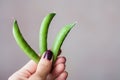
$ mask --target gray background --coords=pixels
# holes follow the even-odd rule
[[[52,22],[50,26],[49,35],[49,50],[51,47],[54,39],[57,32],[66,24],[72,23],[77,20],[77,25],[72,30],[69,35],[66,39],[62,47],[63,53],[62,51],[62,55],[66,56],[67,60],[66,69],[69,73],[69,76],[67,80],[120,80],[120,0],[0,0],[0,80],[7,80],[8,77],[13,73],[24,65],[29,61],[29,59],[22,51],[18,46],[15,41],[12,34],[12,29],[13,19],[17,19],[22,33],[27,41],[32,47],[37,52],[39,52],[38,45],[39,40],[38,40],[40,24],[45,15],[46,15],[51,12],[56,12],[57,14]]]

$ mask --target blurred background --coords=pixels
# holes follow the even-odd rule
[[[40,25],[43,19],[48,13],[52,12],[56,12],[57,14],[54,18],[50,26],[49,31],[48,44],[50,50],[51,47],[53,42],[56,35],[61,28],[65,25],[77,21],[77,25],[75,26],[67,37],[63,44],[62,49],[62,55],[66,56],[67,60],[66,67],[67,72],[68,71],[69,75],[67,80],[75,80],[73,79],[80,80],[120,80],[120,0],[54,0],[56,1],[50,0],[0,0],[0,80],[7,80],[10,75],[19,69],[24,65],[30,60],[17,45],[12,33],[12,27],[14,19],[17,19],[21,31],[26,40],[37,53],[39,53],[39,44],[38,46],[39,40],[39,33]]]

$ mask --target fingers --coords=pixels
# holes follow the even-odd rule
[[[65,65],[63,64],[58,64],[54,69],[52,72],[53,78],[55,78],[59,76],[65,69]]]
[[[57,80],[66,80],[68,76],[68,73],[65,71],[59,75],[56,79]]]
[[[54,68],[52,72],[52,75],[54,79],[61,75],[65,70],[65,66],[66,58],[64,57],[58,57],[54,65]]]
[[[19,70],[21,73],[24,73],[23,76],[27,77],[31,76],[36,70],[37,66],[37,64],[33,61],[32,60],[28,62],[24,67]]]
[[[50,73],[52,65],[52,52],[49,50],[47,50],[42,56],[40,62],[38,64],[37,69],[34,75],[31,76],[33,77],[30,77],[30,80],[45,80],[48,74]]]
[[[26,65],[16,72],[11,76],[10,76],[8,80],[25,80],[25,78],[27,78],[33,74],[36,70],[37,66],[37,64],[31,60],[32,61],[29,61]]]
[[[61,63],[65,64],[66,60],[67,59],[63,56],[59,56],[56,61],[54,65],[54,67],[59,64]]]
[[[49,50],[47,50],[41,57],[41,59],[39,63],[37,64],[33,61],[32,60],[25,65],[25,66],[15,73],[8,79],[11,80],[18,80],[16,79],[25,80],[27,79],[32,80],[46,80],[47,77],[48,79],[49,80],[55,80],[53,79],[60,80],[66,80],[68,74],[67,73],[65,70],[65,66],[66,58],[64,57],[58,56],[57,60],[56,61],[53,66],[53,70],[51,72],[52,65],[52,61],[53,55],[51,51]],[[58,55],[60,55],[61,51],[61,49],[59,53]]]

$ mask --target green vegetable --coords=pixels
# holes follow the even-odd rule
[[[41,57],[39,57],[37,53],[33,50],[25,40],[22,35],[19,29],[19,27],[16,20],[15,19],[13,26],[13,34],[16,41],[19,46],[24,52],[27,56],[37,63],[38,63]],[[49,13],[43,20],[41,24],[41,26],[39,36],[39,47],[41,56],[45,51],[49,50],[47,48],[47,38],[49,27],[50,24],[53,18],[56,14],[54,13]],[[51,50],[53,53],[53,62],[55,62],[60,49],[66,37],[70,31],[73,27],[74,25],[75,27],[75,23],[71,24],[69,24],[62,28],[56,37],[56,38],[53,45]]]
[[[56,60],[58,53],[63,43],[63,42],[70,31],[73,27],[74,25],[75,27],[75,23],[71,24],[69,24],[62,28],[58,34],[57,34],[56,38],[52,47],[52,51],[54,55],[53,54],[54,58],[53,57],[54,61]]]
[[[40,34],[39,39],[39,46],[40,54],[42,55],[47,49],[47,38],[49,26],[52,20],[56,13],[50,13],[46,16],[45,17],[42,22],[41,25],[40,31],[39,36]]]
[[[40,58],[37,54],[29,45],[25,40],[22,35],[19,29],[19,27],[16,20],[15,19],[13,26],[13,34],[16,41],[20,48],[25,52],[27,56],[37,63],[39,62]]]

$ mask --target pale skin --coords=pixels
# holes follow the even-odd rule
[[[37,65],[34,61],[30,60],[32,61],[30,61],[24,66],[19,70],[15,72],[12,76],[10,76],[8,80],[66,80],[68,75],[68,74],[65,70],[65,68],[66,58],[62,56],[59,56],[53,66],[52,60],[53,61],[52,59],[50,60],[49,60],[45,58],[43,58],[44,54],[43,55],[41,59]]]

